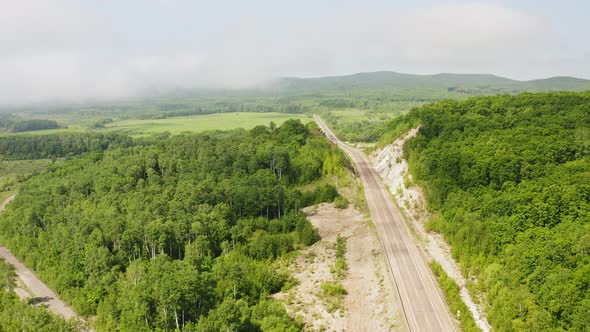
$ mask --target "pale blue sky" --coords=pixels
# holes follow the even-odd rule
[[[116,97],[141,94],[146,88],[164,90],[173,88],[206,86],[243,87],[263,84],[273,78],[283,76],[314,76],[348,74],[361,71],[389,70],[422,74],[443,72],[490,73],[518,79],[528,79],[562,75],[590,78],[590,24],[587,16],[590,11],[590,1],[536,1],[530,0],[508,1],[395,1],[373,0],[355,1],[339,0],[259,1],[117,0],[0,0],[0,95],[0,102],[54,98]]]

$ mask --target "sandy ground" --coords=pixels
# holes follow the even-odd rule
[[[425,224],[429,218],[429,214],[424,193],[418,186],[414,184],[408,170],[407,162],[403,158],[403,144],[418,133],[418,128],[413,128],[403,138],[396,140],[391,144],[375,152],[370,156],[370,160],[375,166],[379,174],[402,209],[408,217],[412,227],[416,232],[422,243],[423,248],[426,254],[440,264],[448,275],[456,281],[460,288],[460,294],[473,316],[479,327],[486,332],[491,330],[484,311],[480,306],[474,302],[465,286],[466,280],[462,274],[459,265],[451,256],[451,248],[440,234],[425,230]]]
[[[354,208],[338,209],[331,204],[324,204],[306,209],[310,222],[317,227],[322,238],[319,242],[301,252],[296,260],[289,268],[299,284],[285,293],[275,294],[276,298],[286,302],[288,312],[294,317],[298,317],[304,322],[306,331],[406,331],[405,325],[402,317],[400,301],[392,278],[385,261],[377,235],[368,223],[367,218]],[[348,294],[344,296],[340,308],[331,312],[321,293],[322,282],[337,280],[337,276],[330,272],[330,267],[336,260],[335,245],[338,234],[346,239],[347,250],[345,255],[348,266],[348,272],[341,282]]]
[[[0,257],[4,259],[14,266],[16,275],[18,276],[15,292],[22,300],[29,300],[32,304],[45,306],[49,310],[55,314],[60,316],[67,320],[74,319],[84,323],[84,320],[75,313],[71,307],[61,300],[58,297],[52,290],[36,277],[34,273],[23,264],[4,246],[0,246]],[[13,195],[0,205],[0,212],[16,197]]]
[[[4,210],[4,209],[9,203],[13,201],[16,196],[16,194],[10,196],[1,204],[0,205],[0,211]]]

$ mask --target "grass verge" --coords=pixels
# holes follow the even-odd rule
[[[460,296],[460,288],[453,279],[448,276],[440,265],[434,261],[428,263],[444,293],[446,301],[452,314],[459,320],[460,324],[461,330],[465,332],[480,332],[481,330],[477,325],[471,313],[464,302],[462,300]]]
[[[343,285],[341,283],[333,281],[328,281],[321,284],[321,296],[324,301],[326,305],[326,310],[331,313],[335,311],[340,310],[342,306],[342,301],[347,292]]]
[[[345,255],[346,251],[346,238],[342,237],[338,234],[337,239],[335,246],[336,254],[336,259],[335,264],[330,267],[331,273],[335,274],[337,278],[341,279],[345,277],[348,271],[348,265],[346,261]]]

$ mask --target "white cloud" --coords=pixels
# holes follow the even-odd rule
[[[62,52],[69,49],[76,50],[82,47],[89,47],[99,35],[97,23],[91,13],[86,13],[77,1],[57,0],[53,1],[33,0],[16,1],[4,0],[0,2],[0,42],[2,46],[2,55],[36,55],[54,52]]]
[[[314,20],[248,17],[211,30],[206,40],[186,39],[164,49],[148,36],[127,36],[130,40],[119,35],[118,27],[74,0],[58,0],[50,2],[42,0],[0,1],[0,103],[27,102],[54,98],[71,99],[135,96],[147,91],[200,86],[244,87],[263,83],[276,76],[293,75],[309,76],[342,74],[360,71],[387,70],[422,73],[443,72],[488,72],[520,78],[533,78],[551,75],[569,75],[590,77],[590,61],[588,49],[584,49],[578,54],[555,34],[553,23],[548,19],[497,5],[453,3],[401,12],[322,17]],[[181,5],[174,2],[173,10],[183,10]],[[195,23],[192,29],[208,29]],[[190,30],[178,34],[191,36]]]

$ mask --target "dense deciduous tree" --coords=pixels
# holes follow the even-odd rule
[[[590,126],[590,93],[554,93],[478,98],[461,101],[447,101],[425,106],[390,124],[390,131],[397,132],[418,124],[422,125],[418,136],[406,143],[405,152],[412,172],[427,189],[430,206],[440,214],[429,224],[432,228],[443,233],[468,274],[477,276],[487,295],[490,322],[499,331],[529,330],[534,331],[564,330],[583,331],[587,329],[588,303],[590,296],[590,255],[588,248],[590,236],[590,163],[589,136],[584,134]],[[586,309],[586,317],[580,313]]]
[[[33,135],[18,135],[4,136],[0,137],[0,157],[7,159],[34,159],[64,157],[77,155],[85,152],[102,151],[110,147],[126,147],[132,145],[132,141],[129,136],[113,133],[73,133],[69,134]]]
[[[3,241],[83,315],[98,315],[97,325],[102,330],[140,331],[145,330],[297,330],[300,326],[287,315],[281,305],[269,299],[269,295],[281,289],[288,277],[277,271],[276,259],[299,247],[318,241],[318,233],[297,209],[321,201],[332,201],[340,195],[332,185],[315,185],[316,189],[302,192],[297,188],[321,179],[324,174],[338,174],[346,169],[346,160],[338,149],[325,139],[314,124],[304,126],[298,121],[288,121],[278,128],[259,127],[249,132],[243,130],[195,135],[169,137],[157,144],[146,146],[111,147],[66,162],[28,180],[23,186],[16,199],[0,217],[0,233]]]

